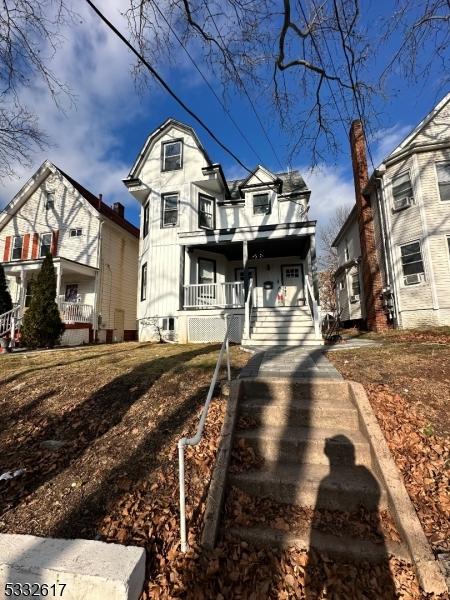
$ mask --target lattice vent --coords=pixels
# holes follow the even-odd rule
[[[225,334],[225,320],[219,316],[213,316],[209,317],[188,317],[188,330],[189,342],[221,342]],[[241,343],[243,328],[243,317],[240,315],[236,315],[233,320],[230,331],[230,341],[237,343]]]

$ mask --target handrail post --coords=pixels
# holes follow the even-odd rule
[[[225,313],[225,326],[226,332],[225,336],[226,342],[226,349],[227,371],[227,377],[229,383],[231,380],[231,370],[230,363],[229,342],[229,321],[228,323],[229,315]]]
[[[10,347],[12,350],[15,346],[15,319],[14,312],[11,318],[11,326],[10,343]]]
[[[180,439],[178,443],[179,469],[179,483],[180,505],[180,528],[181,550],[182,552],[186,552],[188,548],[187,542],[186,531],[185,499],[185,472],[184,449],[184,439]]]

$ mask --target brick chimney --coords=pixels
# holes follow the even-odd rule
[[[369,197],[364,196],[363,192],[369,180],[363,127],[360,120],[354,120],[350,132],[350,141],[352,158],[354,181],[361,250],[361,262],[367,329],[379,332],[389,328],[387,316],[383,308],[382,295],[383,286],[376,248],[374,226],[373,213]]]
[[[119,202],[115,202],[112,207],[115,212],[121,217],[124,218],[124,206]]]

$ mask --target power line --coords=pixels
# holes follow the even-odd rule
[[[241,136],[261,163],[265,162],[263,160],[233,117],[212,86],[192,57],[185,45],[171,25],[157,4],[154,5],[176,39],[184,50],[195,68],[214,96],[237,130]]]
[[[214,133],[203,120],[194,113],[186,104],[171,88],[150,64],[134,47],[124,36],[102,13],[91,0],[85,0],[93,10],[107,26],[131,51],[147,68],[153,76],[173,99],[200,125],[221,148],[228,154],[245,170],[250,174],[254,172],[246,166],[233,151],[228,148]]]
[[[224,40],[211,12],[208,5],[207,0],[204,3],[214,26],[221,41],[223,45],[222,50],[226,55],[229,62],[232,67],[245,94],[248,100],[260,126],[264,134],[281,169],[283,170],[284,168],[272,142],[251,98],[237,69],[227,49]]]

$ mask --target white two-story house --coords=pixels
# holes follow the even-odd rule
[[[33,278],[37,273],[47,252],[53,255],[57,279],[57,300],[66,329],[61,343],[72,345],[96,340],[106,342],[136,339],[136,301],[139,230],[124,218],[124,206],[118,202],[111,207],[49,161],[45,162],[9,203],[0,215],[0,255],[17,315],[19,319],[29,305],[33,291]],[[8,321],[0,315],[0,328]]]
[[[182,342],[218,341],[224,339],[225,315],[233,315],[231,330],[233,340],[256,344],[279,344],[320,343],[315,246],[315,222],[308,219],[310,191],[297,171],[277,174],[259,166],[243,180],[227,181],[220,164],[212,162],[192,128],[170,118],[149,136],[124,183],[141,205],[139,263],[138,308],[139,340],[149,340],[163,332]]]
[[[374,240],[375,256],[367,256],[379,268],[381,286],[376,292],[383,300],[387,322],[393,326],[407,328],[450,325],[450,93],[442,100],[384,160],[368,179],[364,194],[370,206]],[[336,291],[338,304],[342,311],[341,319],[346,323],[364,319],[367,293],[363,288],[361,272],[365,268],[358,234],[368,223],[358,223],[358,212],[355,207],[334,242],[339,258],[339,268],[336,273]]]

